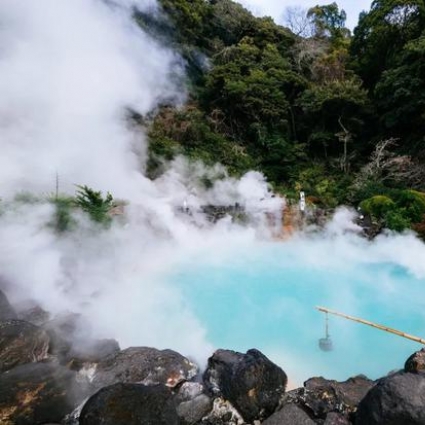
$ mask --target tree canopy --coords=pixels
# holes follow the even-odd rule
[[[411,158],[411,167],[417,167],[425,152],[423,144],[425,107],[425,7],[422,0],[373,0],[370,12],[363,12],[352,35],[345,25],[347,14],[334,3],[318,5],[306,10],[289,10],[287,15],[290,28],[278,25],[270,18],[258,18],[233,0],[160,0],[163,12],[154,19],[138,14],[138,20],[164,43],[174,45],[186,62],[190,96],[187,106],[176,108],[166,105],[150,120],[149,171],[153,178],[161,173],[162,162],[180,154],[209,163],[219,162],[228,167],[229,173],[237,175],[253,168],[262,171],[275,187],[289,195],[295,188],[308,187],[313,197],[321,197],[325,203],[355,202],[367,188],[359,188],[360,176],[368,165],[376,146],[384,140],[394,138],[398,143],[385,145],[394,158]],[[424,179],[376,182],[376,192],[382,192],[382,186],[397,185],[397,189],[424,189]],[[372,194],[369,181],[367,192]]]

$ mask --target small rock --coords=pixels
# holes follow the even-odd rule
[[[294,404],[287,404],[280,410],[269,417],[269,418],[262,422],[262,425],[315,425],[315,423],[302,408]]]
[[[324,425],[350,425],[351,422],[344,416],[338,413],[334,412],[331,412],[327,414],[326,419],[324,423]]]
[[[209,412],[211,412],[213,405],[212,399],[205,394],[201,394],[190,400],[182,402],[177,406],[177,413],[180,419],[182,424],[190,425],[199,422],[203,417],[207,416]]]
[[[229,401],[222,398],[223,397],[218,397],[213,400],[213,404],[211,412],[200,422],[203,425],[243,425],[245,422],[240,414]]]

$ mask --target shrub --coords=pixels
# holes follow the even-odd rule
[[[399,209],[393,210],[388,212],[385,216],[385,225],[388,229],[400,232],[407,229],[411,228],[411,221],[406,215],[406,209]]]
[[[425,194],[421,192],[413,190],[401,190],[392,198],[395,200],[397,207],[405,209],[405,216],[414,223],[418,223],[422,221],[422,218],[425,213]]]
[[[393,200],[387,196],[381,195],[376,195],[361,202],[360,205],[361,209],[366,213],[377,219],[383,219],[389,212],[395,208],[395,204]]]
[[[108,192],[105,198],[102,197],[102,193],[100,191],[96,191],[86,186],[76,186],[80,189],[76,193],[76,197],[75,201],[76,205],[89,214],[90,217],[93,221],[104,224],[109,224],[111,220],[111,215],[110,217],[109,212],[114,205],[112,195]]]

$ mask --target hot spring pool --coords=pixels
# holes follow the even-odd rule
[[[318,339],[325,335],[325,316],[314,308],[318,305],[359,317],[425,338],[425,280],[420,271],[409,266],[423,257],[424,250],[410,252],[417,244],[410,239],[385,239],[369,242],[359,238],[316,239],[310,240],[299,239],[280,243],[262,243],[235,249],[223,247],[223,252],[208,256],[202,253],[188,260],[174,275],[191,309],[205,328],[208,338],[215,347],[244,351],[251,348],[258,348],[284,369],[293,385],[297,385],[309,377],[318,376],[340,380],[359,374],[375,379],[403,366],[407,357],[422,346],[406,339],[335,316],[329,316],[329,329],[334,347],[333,352],[322,352],[318,346]]]

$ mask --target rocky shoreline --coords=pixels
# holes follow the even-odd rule
[[[317,377],[307,380],[301,388],[287,391],[287,374],[258,350],[252,349],[243,354],[228,350],[218,350],[212,354],[203,374],[193,361],[172,350],[160,350],[148,347],[133,347],[122,350],[115,340],[84,340],[78,334],[81,317],[73,313],[50,319],[49,314],[37,306],[20,311],[11,306],[5,294],[0,291],[0,425],[225,425],[350,425],[414,425],[425,424],[425,349],[413,354],[407,361],[403,369],[375,381],[359,376],[340,382]]]

